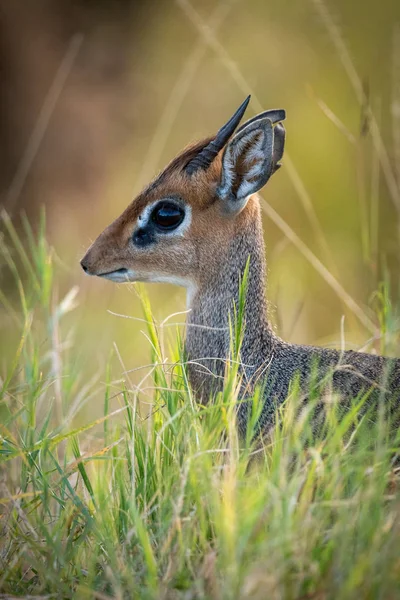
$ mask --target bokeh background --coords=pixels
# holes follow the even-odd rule
[[[396,0],[219,0],[136,1],[0,0],[0,184],[1,202],[18,227],[20,213],[24,210],[35,225],[42,205],[46,208],[48,237],[56,252],[58,298],[62,298],[74,286],[79,286],[78,306],[63,327],[74,332],[75,340],[68,350],[90,377],[102,372],[110,353],[114,351],[114,376],[149,362],[149,346],[142,334],[143,323],[111,315],[143,316],[134,288],[83,276],[78,261],[97,234],[117,216],[137,193],[186,143],[217,130],[249,92],[253,94],[247,117],[263,109],[282,107],[287,110],[287,144],[284,166],[263,191],[264,226],[268,261],[271,316],[280,335],[293,342],[332,345],[359,348],[374,336],[376,291],[382,279],[389,285],[394,308],[399,299],[400,167],[400,3]],[[156,317],[161,321],[171,313],[185,309],[184,291],[165,285],[151,285],[148,289]],[[3,311],[1,319],[2,356],[15,350],[13,323]],[[13,298],[13,285],[3,267],[1,284],[8,297]],[[380,351],[382,341],[376,340],[367,349]],[[396,347],[385,350],[396,354]]]

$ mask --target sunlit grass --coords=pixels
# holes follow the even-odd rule
[[[323,428],[313,434],[312,419],[318,396],[301,409],[295,382],[273,433],[262,441],[256,434],[261,403],[258,392],[251,401],[251,416],[245,437],[239,439],[235,422],[238,382],[237,368],[241,339],[246,277],[232,327],[232,360],[227,366],[225,389],[208,407],[197,405],[188,385],[181,340],[173,338],[166,362],[164,347],[147,298],[140,290],[152,365],[153,392],[150,404],[148,393],[113,382],[111,368],[105,364],[94,396],[83,365],[80,372],[73,358],[74,344],[72,333],[62,325],[68,313],[76,309],[76,290],[56,302],[57,275],[42,224],[36,236],[25,223],[27,245],[22,245],[8,217],[3,216],[7,237],[1,248],[19,298],[18,306],[3,299],[21,339],[10,362],[1,366],[1,518],[0,589],[5,595],[73,598],[397,598],[400,579],[399,478],[396,460],[400,446],[400,435],[391,435],[383,417],[371,424],[357,412],[364,399],[356,398],[352,409],[340,419],[334,399],[325,406],[326,419]],[[91,422],[75,423],[74,417],[81,403],[103,403],[103,416]],[[387,289],[383,286],[377,295],[382,333],[388,333],[392,314]]]

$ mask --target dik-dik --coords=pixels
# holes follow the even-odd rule
[[[260,206],[257,194],[279,167],[284,150],[285,130],[281,122],[285,119],[285,110],[270,110],[257,115],[238,128],[249,101],[249,96],[231,118],[215,135],[190,146],[177,156],[165,169],[94,242],[80,263],[87,274],[102,277],[118,283],[139,281],[172,283],[186,287],[189,311],[186,332],[186,349],[190,382],[197,398],[205,403],[222,385],[224,371],[230,351],[229,317],[238,301],[241,278],[249,260],[248,284],[244,320],[244,334],[240,356],[242,382],[241,397],[245,400],[257,384],[263,385],[264,404],[259,426],[266,427],[272,423],[277,406],[286,399],[291,382],[297,377],[305,396],[317,370],[319,380],[326,381],[331,372],[330,389],[337,394],[345,407],[348,401],[368,391],[370,402],[382,398],[396,404],[400,387],[400,361],[352,351],[341,353],[337,350],[286,343],[275,334],[269,322],[266,295],[266,267]],[[239,426],[242,430],[246,424],[246,403],[242,402],[238,417]],[[321,398],[327,391],[321,388]]]

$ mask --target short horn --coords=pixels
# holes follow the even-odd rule
[[[190,176],[199,169],[206,170],[211,164],[219,152],[225,145],[236,129],[240,122],[250,101],[250,94],[229,120],[218,132],[213,140],[206,146],[186,165],[185,170]]]

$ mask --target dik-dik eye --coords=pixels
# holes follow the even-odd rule
[[[159,230],[168,231],[175,229],[181,224],[184,218],[185,214],[184,210],[178,205],[172,202],[164,201],[157,205],[152,212],[151,216],[151,220]]]

